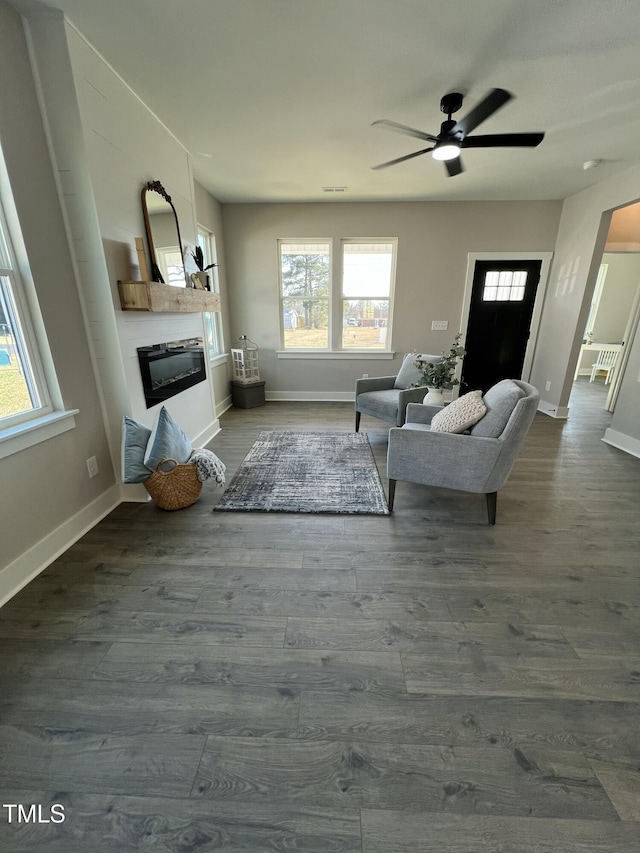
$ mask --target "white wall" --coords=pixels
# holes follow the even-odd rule
[[[75,29],[67,23],[66,30],[85,141],[105,252],[128,388],[131,415],[146,424],[153,419],[157,407],[147,411],[144,399],[136,349],[141,346],[193,336],[204,336],[202,314],[150,315],[120,311],[117,296],[117,280],[130,277],[136,263],[134,253],[135,237],[144,235],[140,190],[148,180],[160,180],[170,196],[177,212],[183,242],[196,243],[193,185],[188,152],[146,107]],[[195,386],[167,401],[165,405],[191,439],[198,444],[205,444],[218,429],[211,383],[207,382]]]
[[[595,316],[590,323],[591,329],[586,331],[593,331],[592,340],[598,343],[619,343],[623,340],[630,312],[640,284],[640,253],[603,253],[602,264],[606,266],[606,274],[601,296]],[[590,375],[591,368],[598,356],[598,351],[590,351],[587,347],[581,355],[578,371],[579,375]]]
[[[319,399],[351,399],[355,380],[365,372],[373,376],[397,373],[402,353],[414,350],[436,353],[448,348],[460,326],[468,252],[548,252],[553,249],[561,207],[560,201],[542,202],[351,203],[223,205],[233,339],[245,333],[261,348],[261,369],[268,397],[284,399],[312,395]],[[346,356],[330,360],[277,359],[276,352],[280,347],[279,330],[277,238],[333,238],[334,253],[340,251],[340,238],[398,237],[398,245],[392,347],[397,354],[393,362]],[[434,319],[450,321],[448,331],[430,331]]]
[[[548,292],[532,370],[532,383],[542,390],[549,381],[551,390],[545,393],[547,401],[561,412],[567,411],[575,367],[603,250],[606,242],[612,211],[616,208],[636,201],[640,195],[640,165],[636,165],[565,200],[559,227]],[[639,413],[640,395],[640,378],[630,366],[624,377],[611,427],[620,429],[631,439],[640,442],[640,416],[633,418]],[[635,364],[640,346],[640,335],[632,342],[631,365]]]
[[[13,194],[47,336],[65,408],[79,410],[74,429],[0,460],[0,602],[19,588],[117,502],[118,498],[84,320],[73,257],[70,252],[21,19],[4,0],[0,0],[0,134]],[[95,454],[101,471],[97,477],[89,479],[85,460]]]
[[[151,314],[121,311],[116,281],[140,278],[134,237],[145,235],[140,193],[148,180],[160,180],[171,197],[178,214],[183,242],[195,243],[196,227],[190,157],[186,150],[74,28],[58,13],[43,11],[30,14],[30,28],[42,82],[58,169],[63,186],[72,239],[82,276],[82,286],[104,401],[112,458],[118,479],[122,417],[125,413],[150,426],[159,407],[146,408],[137,356],[137,347],[204,334],[202,314]],[[203,382],[168,400],[165,405],[196,446],[202,446],[219,430],[211,382]],[[147,494],[141,486],[122,486],[124,499],[145,500]]]
[[[604,440],[640,458],[640,330],[636,330],[635,339],[630,342],[629,360],[625,372],[610,427],[605,434]]]
[[[623,340],[630,310],[640,283],[640,254],[619,254],[605,253],[602,258],[602,263],[608,265],[607,272],[599,305],[593,325],[593,340],[605,343],[609,342],[618,343]]]

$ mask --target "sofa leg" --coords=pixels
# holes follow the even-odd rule
[[[393,511],[394,500],[395,496],[396,480],[394,479],[389,479],[389,490],[388,502],[389,510]]]
[[[355,433],[359,432],[361,413],[358,411],[356,411],[355,416]]]
[[[492,493],[487,493],[486,496],[487,509],[488,517],[488,521],[490,525],[495,525],[496,521],[497,499],[497,491]]]

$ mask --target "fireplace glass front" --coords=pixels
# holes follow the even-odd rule
[[[205,380],[206,376],[203,339],[199,337],[157,344],[138,348],[137,350],[147,409],[166,400],[176,394]]]

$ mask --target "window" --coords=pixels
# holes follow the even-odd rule
[[[331,277],[331,242],[310,242],[280,242],[281,311],[284,348],[304,348],[329,349],[329,324]]]
[[[27,309],[23,285],[16,266],[4,212],[0,208],[0,431],[27,420],[48,413],[52,409],[43,376]]]
[[[206,312],[204,316],[209,361],[223,354],[224,346],[222,332],[221,317],[219,312]],[[204,229],[199,227],[197,236],[198,244],[202,250],[205,267],[212,263],[216,263],[215,237]],[[219,286],[216,267],[207,271],[211,288],[213,292],[219,293]]]
[[[283,348],[325,351],[388,350],[390,346],[390,327],[397,241],[388,239],[343,240],[340,258],[333,260],[331,240],[279,240],[280,274],[280,306]],[[335,263],[339,263],[337,274],[333,275]]]
[[[375,241],[369,242],[343,241],[342,287],[342,348],[379,349],[389,348],[387,342],[394,275],[395,243],[388,241]]]
[[[490,271],[486,273],[482,299],[484,301],[523,301],[524,299],[527,276],[527,270],[503,270],[501,271]]]
[[[185,274],[183,257],[179,247],[163,247],[155,249],[156,259],[164,282],[170,286],[185,287]]]

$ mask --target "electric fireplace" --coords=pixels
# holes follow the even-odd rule
[[[176,394],[205,380],[206,376],[203,342],[203,338],[191,338],[141,347],[137,350],[147,409],[166,400]]]

